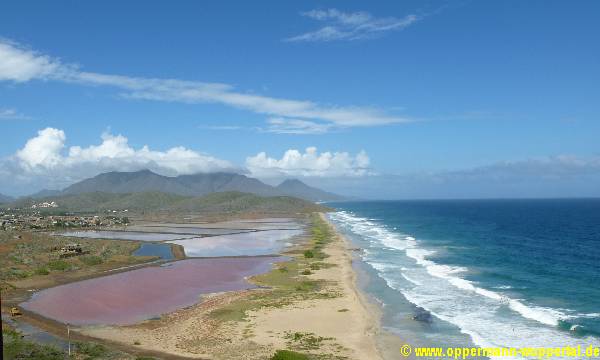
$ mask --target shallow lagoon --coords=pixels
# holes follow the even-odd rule
[[[282,257],[245,257],[241,258],[190,259],[126,272],[63,285],[36,292],[29,301],[21,304],[23,308],[59,322],[77,325],[108,324],[131,324],[196,304],[202,294],[253,288],[244,278],[269,271],[274,262],[283,259]]]
[[[140,246],[132,255],[137,256],[157,256],[164,260],[170,260],[174,258],[172,253],[170,244],[160,243],[142,243]]]
[[[274,254],[279,252],[286,244],[286,241],[303,233],[303,230],[272,230],[251,232],[238,234],[188,239],[171,242],[183,246],[186,256],[191,257],[243,256],[250,256]]]
[[[178,234],[191,235],[195,236],[204,235],[214,236],[212,235],[222,235],[246,232],[257,231],[253,229],[239,229],[217,228],[209,228],[186,226],[172,226],[150,225],[139,225],[130,227],[130,230],[134,231],[145,232],[152,232]]]
[[[147,232],[125,231],[92,230],[83,230],[81,231],[70,231],[62,233],[57,233],[54,235],[73,237],[103,239],[129,240],[140,241],[147,241],[151,242],[173,240],[191,238],[196,236],[192,234],[190,235],[167,233],[153,233]]]

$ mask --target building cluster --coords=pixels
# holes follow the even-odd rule
[[[121,226],[127,225],[129,221],[127,217],[113,216],[85,216],[63,215],[44,216],[39,214],[6,213],[0,211],[0,230],[28,230],[26,229],[38,230],[62,228],[106,227]]]
[[[57,208],[58,206],[58,204],[54,201],[50,201],[52,202],[42,202],[37,204],[33,204],[31,207],[32,209],[41,208]]]

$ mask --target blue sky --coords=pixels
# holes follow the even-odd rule
[[[286,177],[299,177],[311,184],[363,197],[493,197],[600,196],[600,108],[600,46],[599,3],[594,1],[396,1],[372,3],[350,1],[312,2],[147,2],[5,1],[0,8],[0,112],[1,141],[0,146],[0,193],[20,195],[46,187],[57,188],[98,172],[146,167],[170,175],[199,171],[235,170],[275,183]],[[140,152],[146,144],[151,154]],[[84,150],[70,153],[74,145]],[[173,148],[186,150],[167,154]]]

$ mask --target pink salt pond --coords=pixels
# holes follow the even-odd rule
[[[23,308],[54,320],[75,325],[116,324],[120,325],[131,324],[158,316],[199,302],[199,296],[204,294],[253,288],[244,278],[269,271],[273,263],[283,259],[279,257],[248,257],[243,258],[188,259],[155,267],[150,267],[54,287],[36,293],[30,300],[21,304]]]

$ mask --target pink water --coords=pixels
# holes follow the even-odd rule
[[[54,287],[39,292],[21,306],[26,309],[60,322],[76,325],[107,324],[131,324],[198,303],[200,294],[253,288],[244,278],[268,271],[272,263],[278,261],[280,257],[249,257],[241,258],[192,259],[179,261],[162,266],[150,267]]]

